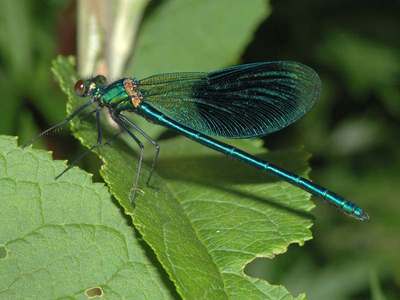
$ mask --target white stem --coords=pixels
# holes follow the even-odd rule
[[[116,11],[116,17],[112,29],[111,35],[108,39],[109,43],[107,46],[107,63],[110,72],[109,75],[111,79],[116,79],[122,75],[128,59],[133,52],[134,44],[144,10],[149,1],[150,0],[119,0],[119,1]]]
[[[128,59],[133,51],[134,43],[143,13],[146,6],[150,0],[78,0],[78,71],[81,76],[85,77],[89,77],[95,74],[100,73],[108,77],[112,80],[121,76],[123,72]]]

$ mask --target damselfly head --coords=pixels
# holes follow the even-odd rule
[[[82,80],[78,80],[75,85],[74,88],[74,90],[77,96],[84,97],[86,93],[86,89],[85,82]]]
[[[95,96],[97,92],[107,84],[107,81],[104,75],[98,75],[94,77],[87,80],[83,80],[81,79],[77,81],[74,87],[74,88],[76,95],[80,97]]]

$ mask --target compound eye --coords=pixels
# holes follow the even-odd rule
[[[85,95],[86,90],[85,85],[83,81],[84,80],[78,80],[75,85],[74,88],[76,95],[81,96],[81,97]]]
[[[102,75],[97,75],[94,80],[98,85],[106,85],[107,81],[106,77]]]

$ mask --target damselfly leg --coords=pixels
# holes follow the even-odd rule
[[[87,102],[79,107],[62,121],[54,125],[42,132],[40,134],[23,145],[22,144],[22,148],[24,148],[32,144],[37,140],[43,136],[46,135],[52,131],[62,127],[69,123],[72,119],[81,113],[88,107],[93,104],[93,100],[92,99]],[[90,114],[94,112],[93,110]]]
[[[55,177],[56,181],[58,179],[73,167],[89,153],[95,149],[101,146],[102,146],[102,142],[103,138],[102,128],[100,122],[100,107],[97,106],[96,109],[91,112],[90,111],[90,115],[95,112],[96,113],[95,117],[96,119],[97,133],[97,143],[93,145],[88,149],[85,151],[81,153],[69,163],[68,167],[61,172],[60,174]],[[116,135],[111,138],[114,139],[118,134],[119,136],[120,132]],[[111,142],[112,141],[108,141],[106,144]]]
[[[119,117],[131,127],[135,129],[137,131],[149,142],[155,147],[155,153],[153,157],[152,164],[146,184],[148,187],[152,187],[150,185],[150,181],[154,172],[159,156],[160,150],[160,145],[154,140],[142,129],[122,114],[119,114]]]
[[[132,129],[132,126],[124,120],[118,112],[110,110],[112,118],[131,138],[135,141],[139,148],[139,156],[137,164],[136,173],[132,188],[131,188],[129,197],[132,205],[134,205],[137,190],[139,190],[138,185],[139,187],[139,182],[142,165],[143,158],[144,152],[144,146],[143,144],[130,129],[130,126]],[[133,129],[135,129],[134,126]]]

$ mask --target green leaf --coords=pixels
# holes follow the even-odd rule
[[[162,275],[146,252],[146,248],[121,213],[103,184],[93,183],[90,175],[74,167],[57,181],[53,178],[66,167],[65,162],[52,160],[49,152],[28,148],[22,149],[17,146],[17,138],[0,135],[0,299],[84,299],[94,293],[103,294],[104,299],[144,299],[167,299],[173,297],[162,279]]]
[[[133,216],[135,226],[152,249],[174,283],[180,295],[186,299],[224,299],[228,298],[275,299],[293,299],[284,287],[271,285],[264,281],[246,276],[243,270],[246,264],[257,257],[266,257],[271,258],[286,251],[291,242],[301,244],[312,237],[309,229],[312,223],[307,213],[312,207],[309,194],[286,183],[274,180],[242,163],[231,161],[223,156],[186,139],[181,137],[161,142],[161,158],[157,166],[161,176],[155,174],[151,184],[156,188],[147,188],[145,183],[149,171],[145,166],[141,178],[135,211],[129,204],[128,197],[136,171],[136,157],[133,150],[120,141],[115,141],[111,146],[104,146],[97,151],[104,164],[101,172],[111,191],[128,214]],[[69,96],[69,111],[80,101],[73,96],[72,89],[76,76],[73,70],[72,60],[59,57],[54,64],[54,71],[63,89]],[[294,150],[284,153],[270,153],[265,157],[303,175],[307,173],[307,154],[300,150]],[[94,144],[96,140],[96,131],[93,123],[88,120],[73,121],[74,134],[86,145]],[[239,141],[235,143],[248,151],[259,154],[263,152],[259,142],[249,142]],[[152,149],[145,152],[149,160],[153,154]],[[298,297],[303,300],[304,295]]]
[[[310,208],[307,194],[285,183],[277,182],[252,169],[239,162],[233,162],[214,152],[181,138],[162,142],[162,159],[158,165],[160,175],[165,178],[169,189],[174,194],[173,198],[154,197],[150,199],[143,197],[138,199],[134,222],[146,241],[154,248],[160,260],[173,277],[184,281],[183,286],[191,286],[198,297],[242,298],[263,299],[291,298],[283,287],[272,286],[261,280],[256,280],[245,275],[243,269],[247,263],[260,256],[271,258],[275,255],[285,252],[290,243],[302,243],[311,236],[308,230],[310,223],[300,212]],[[295,151],[284,154],[270,154],[265,158],[278,161],[299,157],[296,165],[290,167],[302,173],[306,171],[304,152]],[[204,281],[204,285],[213,287],[205,297],[204,288],[197,283]],[[246,150],[253,152],[261,152],[259,147],[248,145]],[[180,294],[186,294],[183,288]]]
[[[256,28],[262,20],[266,18],[270,12],[269,1],[261,0],[241,1],[221,0],[217,1],[213,0],[169,0],[162,2],[145,18],[139,34],[132,65],[127,68],[126,74],[140,78],[158,73],[177,71],[208,71],[237,62],[245,46],[249,43]]]

